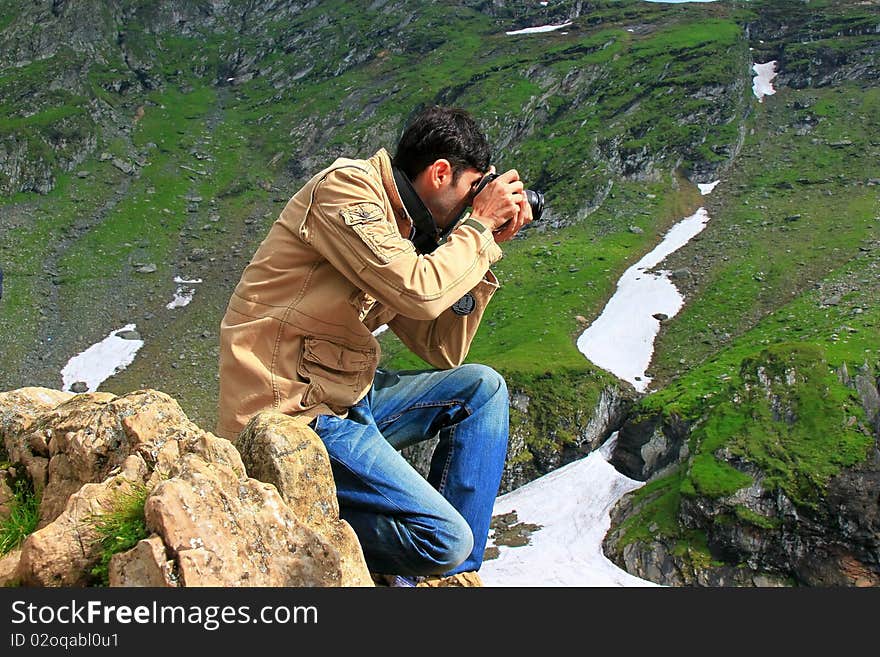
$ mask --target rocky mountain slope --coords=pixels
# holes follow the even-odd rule
[[[61,388],[60,370],[70,357],[130,322],[145,343],[132,364],[100,387],[114,394],[155,387],[173,396],[198,425],[211,427],[215,416],[217,327],[230,292],[253,250],[298,184],[338,155],[366,155],[393,144],[409,114],[427,103],[457,104],[471,110],[491,135],[499,168],[514,167],[549,200],[545,218],[508,246],[496,270],[501,284],[470,357],[505,372],[513,392],[513,435],[505,491],[588,451],[621,425],[617,466],[651,482],[622,505],[605,551],[640,576],[672,584],[877,582],[876,501],[878,262],[880,255],[880,102],[878,56],[880,7],[876,1],[769,1],[669,4],[623,1],[426,3],[376,0],[367,9],[342,2],[65,2],[0,3],[0,263],[5,275],[0,310],[0,391],[33,385]],[[657,242],[665,230],[703,204],[712,218],[704,232],[665,262],[688,301],[683,311],[663,326],[651,368],[653,393],[644,396],[587,362],[575,347],[576,337],[601,310],[621,273]],[[752,92],[752,64],[777,61],[776,94],[758,100]],[[387,333],[382,339],[385,363],[399,367],[423,366]],[[177,277],[202,280],[188,306],[170,309]],[[565,26],[545,33],[507,34],[539,24]],[[710,196],[702,197],[695,184],[722,180]]]

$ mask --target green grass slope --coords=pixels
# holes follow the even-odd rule
[[[712,219],[704,232],[663,266],[692,273],[682,284],[688,305],[662,328],[651,370],[657,392],[644,399],[639,412],[716,418],[693,437],[694,467],[676,475],[675,491],[725,491],[743,482],[715,456],[720,447],[766,466],[776,484],[807,500],[802,481],[819,481],[859,457],[863,434],[824,418],[829,409],[852,404],[830,373],[844,363],[876,367],[878,188],[877,8],[860,2],[728,2],[673,5],[636,0],[550,3],[419,3],[406,0],[360,8],[336,0],[278,10],[203,7],[190,1],[169,7],[124,1],[86,21],[90,3],[57,12],[0,2],[0,262],[6,277],[0,308],[0,390],[30,385],[61,386],[60,370],[70,357],[127,323],[135,323],[145,344],[132,364],[100,386],[111,393],[152,386],[173,395],[195,421],[210,429],[215,419],[217,331],[227,300],[244,266],[289,197],[305,179],[339,155],[367,156],[394,143],[410,113],[429,103],[455,104],[469,109],[488,130],[498,168],[514,167],[549,201],[545,219],[508,245],[495,270],[501,283],[468,359],[501,369],[533,402],[524,461],[552,435],[565,444],[572,431],[553,419],[588,414],[604,388],[626,386],[588,363],[574,346],[577,336],[601,311],[622,272],[653,247],[672,224],[706,204]],[[765,426],[767,409],[731,404],[754,373],[744,362],[790,358],[824,364],[807,377],[828,393],[796,403],[817,408],[815,422],[781,436]],[[781,61],[778,93],[758,103],[751,92],[751,62]],[[381,338],[386,366],[425,366],[388,333]],[[190,306],[168,310],[178,276],[203,279]],[[571,20],[569,27],[544,34],[510,36],[507,30]],[[840,458],[808,442],[815,429],[840,445]],[[693,183],[723,180],[709,197],[701,197]],[[778,464],[770,442],[798,456]]]

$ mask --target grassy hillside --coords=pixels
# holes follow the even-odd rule
[[[496,272],[502,284],[469,357],[499,368],[524,391],[548,401],[547,375],[579,394],[551,398],[561,412],[587,409],[613,377],[592,367],[575,348],[575,338],[601,310],[622,272],[648,251],[675,222],[705,204],[712,218],[705,232],[663,266],[688,269],[686,309],[663,327],[651,373],[660,391],[644,400],[644,411],[677,409],[690,414],[741,383],[743,360],[783,342],[797,358],[819,358],[831,370],[843,363],[876,363],[878,172],[877,8],[859,2],[727,2],[673,5],[628,0],[584,3],[449,3],[385,2],[364,10],[329,0],[307,8],[210,9],[197,2],[174,2],[175,10],[136,2],[78,4],[58,12],[0,2],[0,253],[6,282],[0,306],[0,390],[30,385],[61,386],[60,370],[69,358],[129,321],[146,342],[133,364],[100,386],[111,393],[152,386],[174,395],[194,421],[211,428],[215,420],[217,331],[227,300],[246,262],[289,197],[305,179],[339,155],[368,156],[383,145],[391,150],[408,115],[430,102],[463,105],[486,127],[500,168],[514,167],[549,201],[545,219],[508,246]],[[759,103],[752,93],[750,64],[779,59],[778,93]],[[423,366],[392,335],[383,335],[384,363],[394,367]],[[762,440],[719,428],[712,438],[761,459]],[[169,311],[177,276],[203,279],[190,306]],[[508,36],[507,30],[571,20],[570,27],[543,34]],[[704,474],[679,475],[678,486],[716,486],[709,460]],[[729,428],[748,415],[742,408],[719,407],[719,425]],[[701,197],[694,183],[723,180],[710,197]],[[780,470],[781,480],[796,482],[798,467]],[[807,460],[806,470],[824,473],[826,465]],[[826,403],[842,403],[839,390]]]

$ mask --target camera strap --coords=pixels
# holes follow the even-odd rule
[[[416,192],[406,174],[396,167],[393,167],[393,176],[403,204],[413,223],[415,232],[411,240],[419,253],[426,254],[433,252],[439,245],[440,237],[438,228],[432,215]]]

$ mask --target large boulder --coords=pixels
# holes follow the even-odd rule
[[[352,528],[340,518],[329,461],[320,439],[308,428],[284,415],[266,414],[254,419],[240,439],[255,478],[250,477],[236,445],[194,425],[171,397],[155,390],[140,390],[119,397],[106,393],[71,394],[44,389],[24,389],[0,394],[0,427],[5,448],[16,472],[26,471],[41,499],[39,526],[17,550],[1,559],[0,582],[42,586],[81,586],[95,583],[93,570],[106,556],[101,524],[134,489],[144,491],[143,524],[147,536],[128,550],[112,556],[109,563],[110,586],[373,586],[361,549]]]
[[[285,502],[306,526],[321,535],[328,537],[337,550],[346,581],[351,585],[373,585],[357,537],[350,525],[339,517],[339,509],[334,480],[325,446],[317,435],[300,421],[276,412],[263,412],[253,417],[238,437],[237,444],[248,472],[257,479],[274,485]]]

